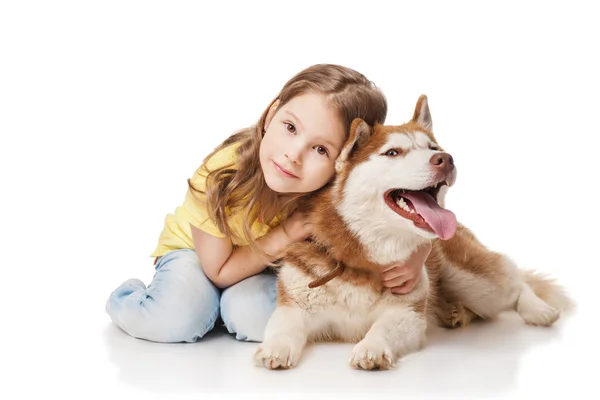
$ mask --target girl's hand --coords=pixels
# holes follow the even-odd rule
[[[284,222],[283,229],[290,243],[301,241],[305,240],[310,234],[312,232],[313,226],[309,219],[309,214],[302,212],[296,211]]]
[[[383,286],[391,289],[392,293],[397,294],[407,294],[412,291],[420,280],[421,270],[432,248],[431,242],[429,240],[426,244],[419,246],[415,252],[402,264],[394,264],[386,268],[382,272],[382,278]]]

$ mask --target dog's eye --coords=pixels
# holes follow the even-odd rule
[[[437,145],[433,144],[429,144],[429,149],[435,151],[439,151],[440,149]]]
[[[394,157],[400,154],[398,150],[394,149],[391,149],[384,153],[385,157],[386,156]]]

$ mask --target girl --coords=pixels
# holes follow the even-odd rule
[[[276,305],[276,275],[267,267],[280,257],[288,244],[308,238],[312,227],[308,216],[294,210],[302,197],[324,186],[334,175],[334,163],[345,142],[352,120],[360,116],[369,124],[384,123],[387,112],[387,102],[380,90],[362,74],[341,66],[326,64],[309,67],[290,79],[263,113],[257,124],[234,134],[207,156],[188,183],[189,187],[183,204],[172,214],[168,214],[155,251],[155,274],[149,287],[137,279],[127,280],[110,295],[105,310],[117,325],[131,336],[158,342],[193,342],[203,337],[220,317],[230,333],[235,333],[237,340],[262,341],[264,328]],[[393,266],[382,272],[383,284],[397,293],[409,293],[416,284],[420,270],[431,248],[425,248],[418,251],[405,265]]]

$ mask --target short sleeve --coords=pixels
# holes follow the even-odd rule
[[[191,224],[195,227],[216,237],[227,237],[224,233],[220,231],[215,222],[209,216],[204,192],[206,191],[206,181],[209,171],[228,165],[235,163],[235,147],[230,146],[213,155],[207,162],[198,168],[190,179],[191,186],[198,190],[196,191],[189,187],[183,206],[185,210],[189,215]]]

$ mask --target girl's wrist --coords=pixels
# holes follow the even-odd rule
[[[264,240],[263,249],[264,251],[275,259],[280,258],[287,247],[290,243],[290,241],[282,226],[278,226],[269,232],[263,239]]]

